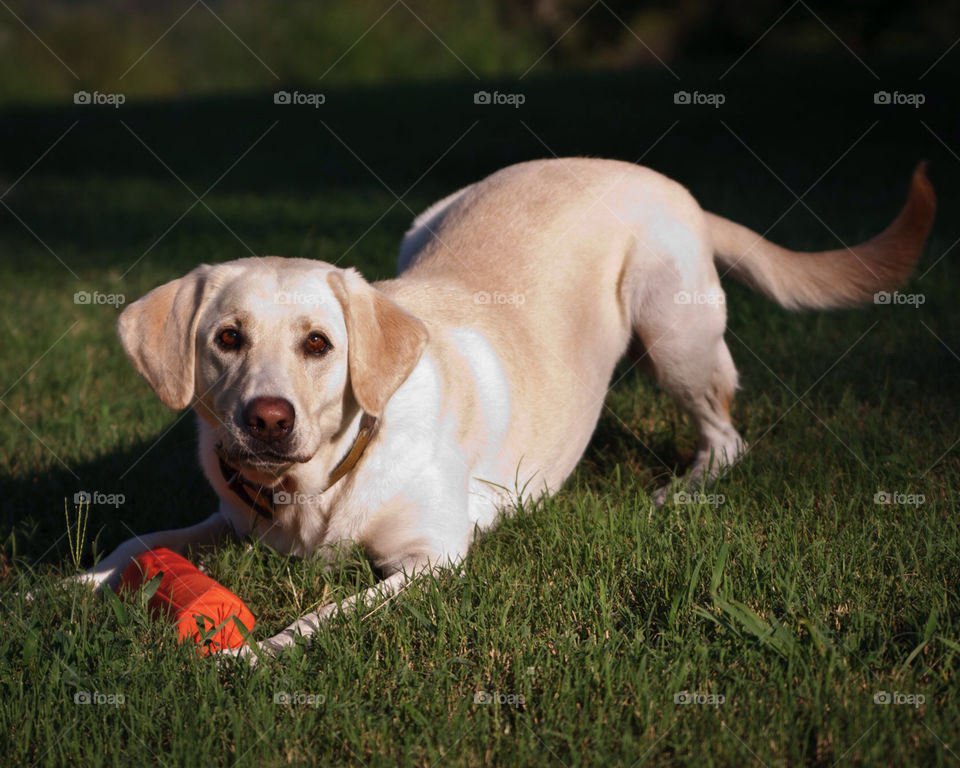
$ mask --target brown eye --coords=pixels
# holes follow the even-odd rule
[[[218,331],[216,338],[216,342],[221,349],[229,351],[235,351],[239,349],[242,343],[242,336],[238,330],[231,328],[226,328]]]
[[[306,338],[304,344],[304,350],[308,355],[320,356],[326,353],[331,348],[328,340],[322,333],[312,332]]]

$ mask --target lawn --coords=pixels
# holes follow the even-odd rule
[[[960,324],[956,307],[960,134],[949,98],[957,67],[946,62],[918,84],[919,62],[876,66],[878,81],[844,55],[831,62],[775,61],[740,69],[718,83],[721,66],[676,67],[683,89],[726,93],[723,107],[674,105],[678,82],[662,72],[553,75],[482,87],[526,96],[522,107],[474,104],[475,81],[330,89],[321,108],[274,105],[271,92],[97,108],[67,105],[2,110],[0,256],[0,736],[5,764],[26,766],[231,765],[469,766],[490,765],[954,765],[960,758],[958,551]],[[120,608],[81,589],[52,588],[134,533],[194,523],[214,510],[215,499],[196,465],[193,416],[167,412],[125,360],[114,330],[117,308],[196,265],[254,254],[305,256],[357,267],[372,279],[391,275],[399,239],[415,214],[437,198],[510,162],[554,154],[637,159],[685,183],[704,205],[800,250],[856,243],[882,229],[900,206],[913,163],[928,157],[941,208],[926,254],[903,294],[923,299],[847,312],[792,314],[728,280],[729,344],[742,378],[734,419],[753,448],[729,476],[695,501],[652,509],[651,493],[692,458],[696,439],[685,415],[626,360],[618,371],[590,449],[562,493],[517,513],[481,538],[459,572],[420,581],[388,604],[335,620],[313,642],[253,668],[199,658],[134,599]],[[196,553],[194,560],[245,599],[258,619],[256,637],[265,639],[307,610],[371,584],[374,577],[357,551],[329,571],[252,543]],[[123,495],[120,505],[94,504],[77,558],[75,492]],[[873,104],[873,91],[921,88],[929,95],[922,110]],[[75,303],[84,290],[101,302]]]

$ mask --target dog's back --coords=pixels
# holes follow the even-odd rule
[[[723,339],[726,317],[723,293],[715,263],[788,308],[849,306],[870,300],[876,291],[895,289],[910,274],[930,230],[935,206],[933,191],[920,166],[915,173],[906,206],[890,228],[863,245],[815,254],[797,253],[775,245],[745,227],[703,211],[683,186],[649,169],[618,161],[579,158],[535,161],[512,166],[445,198],[416,219],[400,248],[401,277],[380,286],[434,329],[474,328],[492,342],[505,367],[514,397],[508,446],[553,491],[575,466],[594,429],[613,370],[635,335],[660,384],[692,414],[702,441],[691,475],[697,481],[736,459],[744,443],[730,424],[728,408],[737,384],[736,371]]]

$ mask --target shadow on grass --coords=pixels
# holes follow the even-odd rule
[[[182,419],[160,439],[140,442],[130,448],[105,454],[93,461],[71,465],[72,472],[59,465],[53,471],[16,477],[8,475],[0,476],[0,495],[5,501],[0,523],[4,532],[4,550],[25,563],[58,563],[65,568],[71,567],[64,509],[65,501],[72,522],[76,522],[75,494],[79,491],[124,497],[121,505],[102,503],[90,505],[82,566],[92,566],[91,544],[95,541],[97,552],[107,554],[121,542],[137,534],[189,525],[200,521],[217,510],[217,500],[201,471],[196,456],[196,433],[193,417]]]

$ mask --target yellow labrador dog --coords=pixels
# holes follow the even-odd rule
[[[476,531],[486,529],[518,497],[554,493],[574,469],[595,429],[613,369],[633,339],[641,343],[658,382],[689,413],[700,435],[699,449],[683,483],[696,486],[717,477],[745,447],[728,414],[738,377],[724,338],[726,312],[716,265],[788,308],[830,308],[869,303],[878,291],[892,291],[908,277],[924,246],[934,216],[935,196],[921,166],[915,172],[904,209],[887,229],[861,246],[820,253],[792,253],[731,221],[703,211],[684,187],[649,169],[615,161],[564,159],[529,162],[509,167],[440,201],[417,218],[400,246],[399,278],[370,285],[355,271],[305,259],[253,258],[202,267],[149,293],[123,311],[119,335],[135,368],[170,409],[192,408],[198,416],[200,463],[220,499],[219,511],[194,527],[146,535],[126,542],[83,577],[95,585],[115,585],[130,557],[158,545],[178,550],[232,536],[256,535],[281,552],[312,557],[348,541],[360,544],[386,579],[352,601],[396,592],[415,573],[464,559]],[[310,634],[338,608],[332,605],[301,618],[260,647],[271,652]]]

